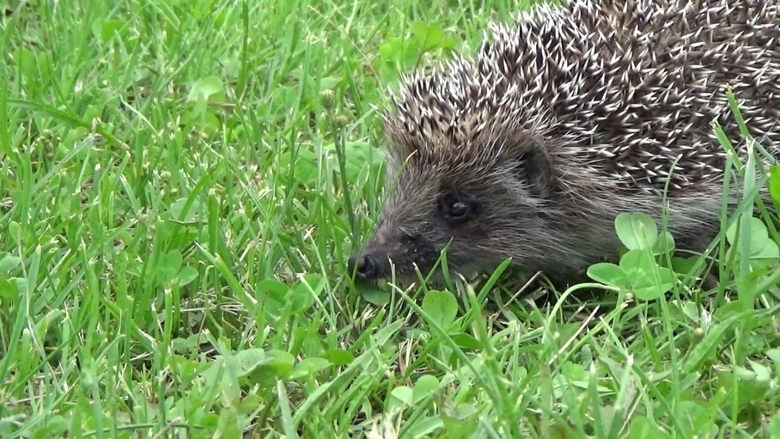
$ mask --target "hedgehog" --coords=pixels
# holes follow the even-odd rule
[[[402,75],[400,93],[389,92],[393,109],[380,112],[386,140],[386,196],[374,232],[363,249],[349,257],[348,266],[359,280],[416,279],[415,266],[424,275],[430,272],[446,247],[446,265],[451,274],[471,275],[492,270],[508,258],[512,268],[543,275],[553,282],[568,284],[584,279],[587,268],[594,263],[617,260],[622,245],[614,231],[616,214],[641,211],[659,222],[665,217],[678,249],[702,252],[719,232],[727,152],[717,138],[713,123],[718,122],[737,152],[745,157],[748,141],[742,134],[727,99],[731,88],[752,138],[775,159],[780,155],[780,9],[778,2],[759,0],[563,0],[559,6],[541,4],[517,14],[512,23],[491,22],[476,56],[456,55],[449,61]],[[732,210],[738,202],[739,190],[735,185],[726,198]],[[441,266],[433,273],[440,278]]]

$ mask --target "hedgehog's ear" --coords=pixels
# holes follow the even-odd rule
[[[541,142],[535,139],[528,139],[521,144],[516,150],[518,153],[515,160],[514,169],[515,174],[529,189],[534,196],[541,198],[546,198],[551,195],[554,191],[557,184],[557,178],[553,162],[548,150]]]

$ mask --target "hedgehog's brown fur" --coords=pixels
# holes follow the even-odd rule
[[[475,61],[459,58],[427,74],[418,72],[404,78],[402,93],[394,98],[395,112],[383,114],[388,141],[388,197],[375,233],[359,259],[358,272],[368,279],[389,276],[388,256],[401,277],[413,275],[415,263],[425,274],[447,244],[447,263],[453,271],[487,270],[509,257],[517,267],[565,280],[581,275],[592,262],[616,259],[620,244],[614,231],[614,216],[621,212],[646,212],[659,221],[664,211],[663,192],[668,180],[669,228],[679,248],[702,250],[719,230],[723,170],[727,155],[717,139],[711,122],[718,120],[736,149],[743,153],[746,145],[727,102],[726,87],[731,86],[751,134],[773,155],[780,145],[780,8],[774,0],[627,0],[572,0],[559,7],[542,5],[520,15],[515,25],[493,24],[494,41],[484,42]],[[447,222],[442,207],[460,200],[472,207],[469,220]]]

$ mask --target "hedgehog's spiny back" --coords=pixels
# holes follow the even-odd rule
[[[661,1],[655,0],[629,1],[624,13],[611,1],[572,1],[565,17],[557,17],[541,26],[521,17],[517,27],[494,25],[495,43],[484,43],[480,58],[519,60],[519,68],[502,70],[513,83],[523,84],[525,102],[550,107],[559,124],[552,134],[565,135],[576,133],[581,139],[571,151],[580,156],[582,147],[588,149],[594,173],[605,172],[623,176],[626,185],[644,184],[661,190],[675,160],[679,159],[677,178],[672,178],[672,190],[720,176],[724,154],[714,134],[711,122],[718,119],[733,143],[741,141],[736,121],[731,114],[725,92],[727,85],[732,85],[752,134],[772,150],[779,145],[780,133],[775,127],[780,116],[780,22],[777,3],[758,0]],[[532,56],[542,52],[544,46],[544,64]],[[491,63],[500,66],[511,66],[511,61]],[[581,32],[579,38],[570,37],[573,30]],[[532,82],[526,78],[544,78]]]
[[[662,191],[675,160],[679,160],[671,182],[670,191],[720,177],[725,155],[714,134],[711,121],[718,120],[734,145],[743,142],[725,94],[727,84],[733,88],[750,132],[768,149],[780,148],[780,14],[777,2],[757,0],[630,0],[626,3],[609,0],[572,0],[563,9],[545,4],[521,14],[516,25],[492,25],[494,39],[484,43],[474,64],[462,58],[430,76],[415,75],[405,79],[402,95],[395,100],[397,114],[385,117],[394,155],[407,155],[416,149],[418,155],[457,161],[458,157],[475,155],[469,148],[480,148],[486,135],[498,136],[512,123],[538,128],[564,146],[552,153],[590,168],[591,174],[613,177],[614,184],[628,190]],[[488,155],[498,151],[479,151]]]

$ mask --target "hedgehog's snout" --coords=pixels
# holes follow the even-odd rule
[[[384,276],[385,268],[387,257],[376,250],[367,250],[360,253],[355,253],[350,256],[348,260],[348,269],[350,273],[355,272],[356,279],[365,280],[376,280]]]

